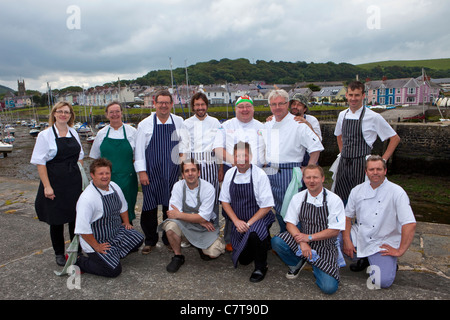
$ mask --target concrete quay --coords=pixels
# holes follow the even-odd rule
[[[123,272],[118,278],[110,279],[84,274],[79,277],[79,289],[73,288],[74,278],[67,276],[56,276],[53,271],[61,271],[62,267],[56,265],[49,235],[48,225],[37,220],[34,210],[34,201],[38,185],[36,181],[0,177],[0,227],[2,235],[0,245],[0,300],[56,300],[61,301],[80,300],[89,301],[112,300],[171,300],[177,308],[198,303],[211,303],[216,300],[231,302],[259,303],[274,301],[290,302],[298,300],[437,300],[444,301],[450,299],[450,273],[449,269],[450,251],[450,226],[419,222],[413,244],[405,255],[399,259],[399,270],[394,283],[390,289],[370,290],[366,284],[368,276],[365,272],[355,273],[350,271],[348,266],[341,269],[341,283],[338,291],[330,296],[322,294],[316,285],[311,267],[306,267],[296,280],[285,279],[287,268],[271,250],[268,255],[269,270],[263,282],[254,284],[248,281],[254,265],[233,267],[230,252],[215,260],[206,262],[200,259],[197,249],[191,248],[182,249],[187,261],[176,274],[166,272],[166,267],[173,255],[161,242],[153,252],[146,256],[136,252],[122,260]],[[140,231],[139,214],[133,225]],[[182,311],[175,308],[172,312],[177,313]],[[276,234],[276,226],[271,231]],[[160,306],[168,306],[165,301]],[[143,202],[139,197],[138,204]],[[158,303],[152,305],[158,308]]]

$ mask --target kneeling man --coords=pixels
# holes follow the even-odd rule
[[[366,161],[366,174],[369,180],[357,186],[351,190],[346,209],[346,228],[343,234],[343,250],[346,255],[353,259],[356,252],[357,262],[349,267],[353,271],[363,271],[370,265],[372,282],[376,288],[389,288],[395,279],[397,267],[397,258],[403,255],[411,244],[415,234],[416,222],[410,203],[409,198],[403,188],[389,181],[386,177],[387,170],[385,161],[379,155],[372,155]],[[356,223],[352,224],[353,218],[356,218]]]
[[[295,279],[307,261],[312,264],[316,283],[323,293],[332,294],[338,289],[339,279],[338,250],[336,244],[336,239],[340,231],[345,229],[345,213],[343,201],[335,194],[323,187],[324,179],[323,169],[317,165],[307,165],[302,173],[307,189],[293,196],[284,218],[287,230],[272,238],[272,247],[283,261],[288,265],[289,269],[286,275],[287,279]]]
[[[168,218],[158,226],[158,231],[165,231],[169,242],[175,254],[168,266],[167,265],[166,270],[173,273],[177,271],[185,261],[184,255],[181,254],[181,244],[183,237],[187,240],[194,246],[198,248],[200,255],[203,260],[209,260],[217,257],[225,252],[225,244],[219,236],[219,231],[218,220],[214,211],[215,197],[215,190],[214,186],[205,180],[200,179],[200,166],[194,159],[190,158],[181,163],[181,171],[183,180],[178,181],[173,187],[169,205],[169,210],[167,212]]]
[[[80,244],[86,256],[81,255],[76,262],[82,272],[108,277],[117,277],[122,271],[120,260],[133,251],[137,251],[142,244],[144,239],[143,235],[136,231],[130,223],[128,215],[128,206],[123,193],[119,186],[111,180],[111,173],[112,165],[110,161],[102,157],[93,161],[90,167],[91,182],[81,195],[77,203],[77,212],[75,234],[80,235]]]

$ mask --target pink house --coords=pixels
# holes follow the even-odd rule
[[[439,94],[440,86],[430,81],[423,81],[422,77],[419,78],[387,79],[366,82],[366,104],[371,105],[418,105],[424,103],[431,103]]]

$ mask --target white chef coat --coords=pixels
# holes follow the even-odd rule
[[[383,182],[378,188],[374,189],[370,186],[370,181],[365,182],[352,189],[345,209],[347,218],[356,218],[357,224],[353,225],[352,230],[352,240],[357,250],[357,257],[366,257],[379,252],[381,244],[387,244],[395,248],[399,247],[401,239],[401,229],[403,225],[416,222],[413,212],[411,208],[409,198],[403,188],[389,181],[386,177]]]
[[[382,142],[396,135],[397,134],[385,119],[381,115],[366,107],[360,107],[354,114],[349,108],[340,112],[338,118],[334,133],[336,137],[342,135],[342,126],[344,118],[358,120],[360,117],[363,108],[366,108],[365,114],[362,120],[362,130],[363,136],[367,144],[372,147],[377,138],[377,134],[380,138]]]
[[[108,132],[109,127],[110,128],[108,138],[115,139],[124,139],[123,128],[125,127],[126,136],[134,152],[136,144],[137,129],[127,124],[124,124],[116,130],[112,127],[108,125],[98,131],[95,139],[92,145],[89,156],[90,158],[97,159],[101,157],[100,147],[102,143]]]
[[[46,165],[47,162],[53,159],[56,155],[58,150],[57,149],[54,133],[51,127],[47,128],[39,133],[34,147],[30,163],[37,165]],[[79,158],[80,161],[84,158],[84,154],[81,142],[78,134],[74,128],[70,127],[65,137],[71,137],[71,135],[76,138],[81,147]],[[56,132],[59,138],[60,137],[59,132],[56,126],[54,126]]]
[[[196,115],[184,120],[182,133],[183,137],[182,142],[180,142],[180,153],[209,153],[213,151],[214,143],[217,132],[221,125],[219,121],[215,118],[208,115],[202,120],[199,120]]]
[[[200,205],[198,214],[207,221],[215,220],[216,216],[214,212],[215,194],[215,189],[210,183],[203,179],[199,179],[201,185],[200,190],[200,199],[201,205]],[[183,207],[183,188],[186,184],[186,204],[194,209],[197,205],[198,186],[192,190],[187,186],[184,179],[175,183],[173,187],[169,204],[169,210],[172,210],[171,204],[178,208],[179,211],[182,211]]]
[[[296,117],[289,112],[280,122],[275,121],[275,117],[270,121],[265,123],[265,130],[263,130],[263,134],[266,146],[266,159],[268,163],[289,163],[302,162],[305,152],[311,153],[317,151],[323,151],[324,147],[317,136],[306,124],[297,122],[293,119]]]
[[[235,172],[236,174],[234,181],[235,184],[241,184],[250,183],[250,171],[252,175],[254,192],[256,201],[260,208],[274,207],[274,200],[271,189],[270,182],[268,178],[266,173],[260,168],[254,165],[244,173],[236,172],[237,167],[233,167],[227,171],[224,177],[219,198],[220,201],[228,203],[231,203],[230,188],[231,181]]]
[[[91,182],[81,194],[77,203],[76,212],[77,212],[75,228],[75,234],[93,234],[91,225],[104,215],[102,197],[96,189],[91,180]],[[122,203],[122,207],[120,211],[122,213],[128,210],[128,205],[122,191],[118,185],[111,181],[108,191],[97,188],[104,196],[112,193],[115,191],[111,188],[111,184],[117,192]],[[84,252],[89,253],[94,252],[94,249],[80,236],[80,243]]]
[[[217,132],[214,143],[214,148],[225,148],[230,155],[234,155],[234,148],[235,144],[241,141],[244,142],[248,142],[250,146],[252,154],[252,164],[262,167],[265,163],[265,145],[262,133],[264,126],[260,121],[253,119],[247,123],[243,123],[236,118],[232,118],[232,119],[225,121]],[[229,162],[224,161],[227,165],[231,166]]]
[[[153,128],[154,114],[157,112],[152,112],[149,116],[140,122],[138,126],[136,138],[135,155],[135,160],[134,164],[136,172],[146,171],[146,162],[145,151],[152,137],[153,133]],[[177,132],[181,139],[183,138],[179,131],[182,129],[183,122],[183,118],[172,113],[170,118],[164,124],[172,124],[172,116]],[[156,116],[157,124],[161,124],[163,123]]]
[[[299,221],[299,217],[300,209],[303,203],[306,192],[307,194],[307,202],[317,207],[323,207],[323,189],[315,198],[310,194],[308,190],[304,190],[299,193],[295,194],[292,198],[289,204],[284,220],[287,224],[287,222],[291,223],[296,226]],[[345,230],[346,223],[345,218],[345,212],[344,205],[340,197],[335,194],[327,189],[326,190],[326,196],[328,208],[329,215],[328,216],[328,228],[330,229]]]
[[[319,137],[322,142],[322,135],[321,131],[320,124],[316,117],[313,116],[308,114],[305,114],[305,118],[311,125],[313,130]]]

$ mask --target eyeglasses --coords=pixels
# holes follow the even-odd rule
[[[60,110],[56,110],[55,113],[59,114],[70,115],[71,113],[70,111]]]
[[[163,105],[167,106],[171,105],[171,102],[156,102],[156,104],[163,106]]]
[[[282,107],[286,105],[287,103],[288,102],[284,102],[280,103],[276,104],[278,103],[272,103],[271,102],[270,107]]]
[[[200,103],[198,104],[194,104],[194,107],[204,107],[207,105],[204,103]]]

